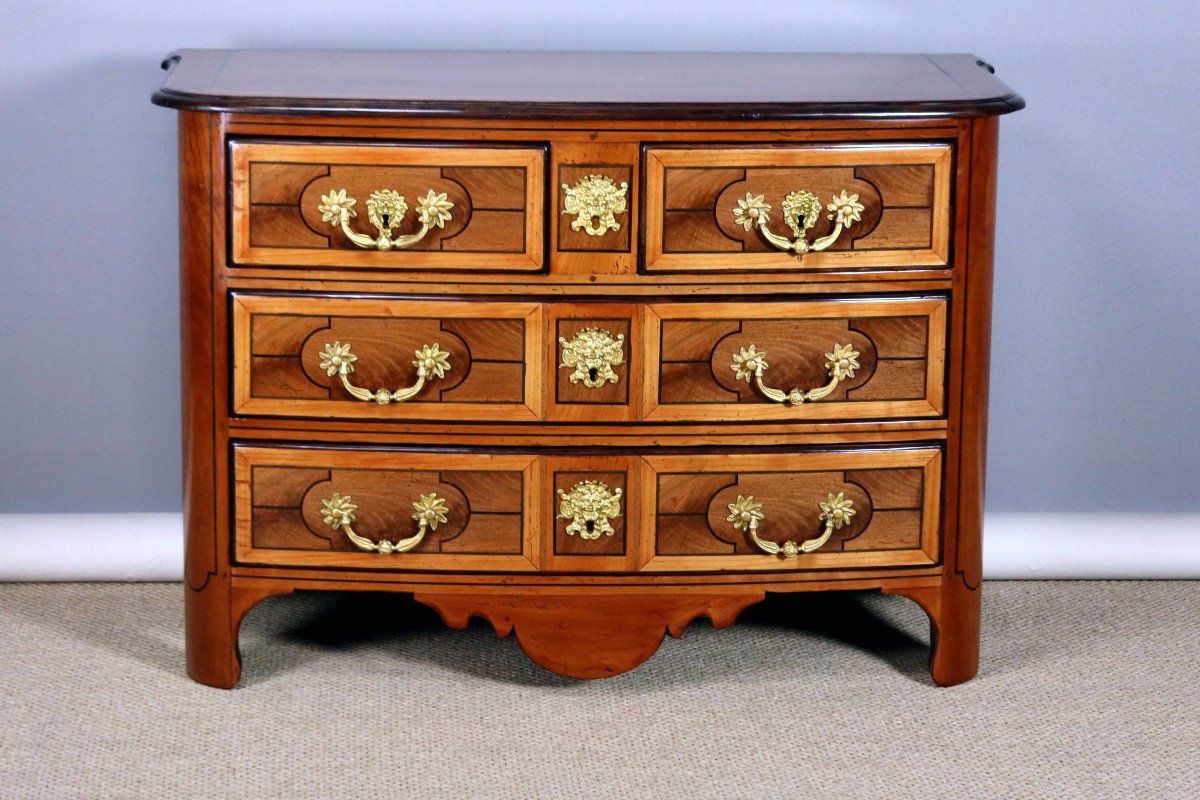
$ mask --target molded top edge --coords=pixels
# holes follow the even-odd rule
[[[973,116],[1001,114],[1024,108],[1024,100],[994,76],[990,66],[973,55],[611,52],[222,50],[180,50],[162,62],[169,74],[152,99],[157,104],[178,109],[248,113],[405,115],[416,116],[549,119],[582,118],[746,120]]]

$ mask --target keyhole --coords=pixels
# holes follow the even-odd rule
[[[590,534],[594,532],[595,523],[591,520],[587,520],[585,523],[586,531]]]
[[[597,368],[589,368],[589,380],[594,381],[597,379],[598,372]]]
[[[389,227],[390,213],[382,213],[381,217],[383,225],[385,228]]]

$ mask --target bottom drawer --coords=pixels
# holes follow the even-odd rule
[[[938,562],[941,488],[941,448],[923,448],[684,456],[648,456],[644,493],[650,499],[643,511],[643,527],[655,533],[642,541],[641,569],[650,571],[779,570],[933,565]]]
[[[538,525],[526,515],[536,499],[535,456],[281,447],[234,446],[235,501],[235,551],[238,562],[267,565],[465,571],[527,571],[535,569],[534,536]]]
[[[942,450],[936,446],[857,450],[653,453],[582,455],[396,451],[384,449],[287,447],[240,444],[234,447],[236,557],[243,564],[407,570],[582,573],[792,571],[933,565],[938,561]]]

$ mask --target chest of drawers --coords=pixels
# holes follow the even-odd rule
[[[970,679],[977,669],[997,117],[1024,104],[973,56],[185,51],[172,56],[155,103],[179,109],[186,555],[187,671],[201,683],[229,688],[239,680],[238,624],[258,600],[297,590],[341,589],[409,592],[456,628],[481,615],[549,670],[586,679],[634,668],[699,615],[721,628],[770,592],[872,588],[912,598],[932,620],[932,679],[943,686]]]

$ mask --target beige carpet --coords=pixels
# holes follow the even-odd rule
[[[241,632],[245,669],[238,691],[203,688],[184,678],[179,585],[0,585],[0,797],[5,798],[608,798],[1060,798],[1200,798],[1200,583],[989,583],[985,596],[984,667],[977,680],[955,689],[935,689],[925,674],[927,623],[916,606],[902,599],[861,593],[775,598],[723,632],[701,620],[640,668],[619,678],[585,683],[558,678],[528,662],[512,639],[498,640],[484,623],[453,632],[405,598],[379,595],[301,595],[268,600],[250,614]]]

